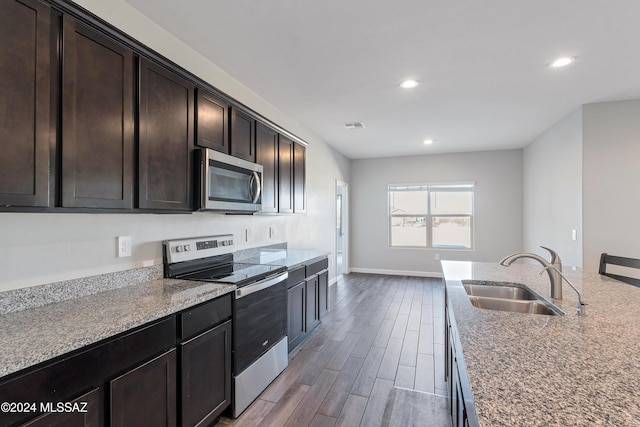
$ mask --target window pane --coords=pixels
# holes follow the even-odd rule
[[[431,194],[431,212],[433,215],[444,214],[464,214],[471,215],[472,213],[473,199],[473,192],[458,192],[434,191]]]
[[[391,217],[391,246],[411,246],[426,247],[427,243],[426,221],[426,217]]]
[[[448,248],[471,248],[471,217],[433,217],[432,221],[433,239],[433,247]]]
[[[399,192],[393,191],[389,191],[390,203],[390,214],[427,214],[427,201],[428,191],[403,191]]]

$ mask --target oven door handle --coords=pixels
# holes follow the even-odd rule
[[[235,295],[236,299],[240,298],[270,287],[280,283],[288,278],[288,272],[284,272],[284,273],[264,279],[253,284],[239,288],[235,291]]]

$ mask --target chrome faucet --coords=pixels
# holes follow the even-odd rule
[[[528,258],[536,260],[544,266],[549,276],[550,282],[550,293],[552,298],[562,299],[562,265],[559,255],[553,250],[543,246],[540,247],[548,251],[551,255],[551,260],[549,261],[534,253],[518,253],[510,255],[502,259],[499,263],[503,266],[509,266],[516,260],[522,258]]]
[[[561,276],[561,279],[564,279],[578,295],[578,304],[576,310],[577,315],[582,316],[586,316],[586,307],[587,303],[582,300],[582,295],[580,291],[558,270],[553,265],[545,267],[543,270],[541,270],[539,274],[542,275],[545,270],[549,271],[553,269]]]

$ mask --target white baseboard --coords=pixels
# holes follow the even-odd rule
[[[360,273],[364,273],[386,275],[411,276],[420,277],[439,278],[443,278],[442,273],[434,272],[415,271],[401,270],[374,269],[367,268],[351,268],[349,272]]]

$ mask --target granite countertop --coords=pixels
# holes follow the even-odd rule
[[[540,277],[541,266],[516,263],[507,268],[497,264],[453,261],[441,261],[449,298],[448,304],[454,315],[479,421],[481,426],[528,426],[573,425],[640,426],[640,420],[640,306],[640,289],[598,274],[565,267],[563,273],[582,291],[587,307],[587,317],[576,316],[577,294],[563,281],[563,300],[549,299],[549,279],[546,273]],[[554,316],[514,313],[481,309],[472,306],[460,280],[516,282],[528,286],[564,311],[565,316]]]
[[[0,377],[7,375],[153,321],[230,292],[234,291],[236,286],[170,279],[155,279],[138,284],[105,291],[86,296],[0,315]]]
[[[279,249],[261,249],[260,254],[256,256],[243,261],[265,264],[280,265],[286,266],[289,270],[299,265],[307,263],[314,260],[328,256],[329,252],[318,251],[314,250]]]

